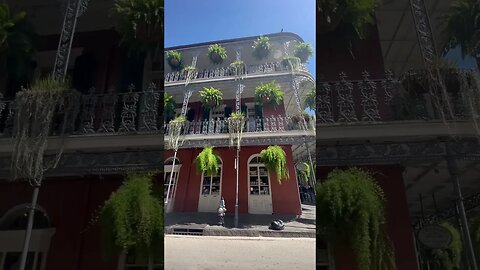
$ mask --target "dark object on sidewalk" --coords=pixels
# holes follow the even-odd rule
[[[224,226],[224,219],[225,213],[227,209],[225,207],[225,202],[223,197],[222,197],[219,203],[219,206],[217,210],[218,214],[218,215],[220,218],[219,224],[220,226]]]
[[[285,226],[283,221],[279,219],[276,219],[272,221],[270,226],[269,229],[276,230],[282,230],[286,227]]]

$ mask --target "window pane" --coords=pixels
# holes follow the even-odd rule
[[[267,195],[271,194],[269,192],[269,188],[268,186],[266,187],[261,187],[260,194],[261,195]]]
[[[265,167],[261,167],[259,168],[260,172],[260,175],[263,176],[268,176],[268,172],[266,168]]]
[[[19,269],[20,265],[21,252],[10,252],[8,253],[7,253],[5,258],[4,269],[1,270],[15,270]],[[34,254],[33,252],[29,252],[27,256],[27,260],[25,270],[32,270],[33,266]]]
[[[255,195],[259,195],[259,190],[258,186],[251,186],[250,190],[250,194]]]
[[[261,177],[260,178],[260,185],[262,186],[266,186],[270,185],[268,183],[268,178],[267,176],[263,176]]]

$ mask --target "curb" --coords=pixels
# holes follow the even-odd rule
[[[316,233],[314,229],[312,232],[306,231],[286,231],[260,230],[238,229],[214,229],[204,228],[202,234],[198,236],[226,236],[249,237],[274,237],[279,238],[277,237],[292,238],[316,238]],[[173,227],[165,227],[165,234],[179,235],[173,233]]]

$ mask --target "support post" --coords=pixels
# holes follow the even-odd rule
[[[236,191],[235,208],[234,227],[237,228],[238,228],[238,194],[239,176],[239,151],[241,150],[237,146],[235,166],[236,172]]]
[[[310,178],[313,185],[312,185],[314,192],[315,196],[316,194],[316,187],[315,189],[316,181],[316,177],[315,173],[316,169],[315,170],[314,165],[311,157],[311,153],[309,149],[307,141],[305,136],[304,135],[304,140],[305,146],[307,150],[308,158],[309,156],[309,161],[311,169],[311,174]]]
[[[449,143],[446,143],[447,154],[446,159],[449,172],[450,173],[455,193],[457,197],[457,205],[460,218],[461,225],[463,229],[464,243],[464,247],[466,250],[468,257],[467,259],[470,265],[470,270],[478,270],[476,263],[475,255],[471,239],[465,210],[463,202],[463,197],[461,191],[460,182],[460,178],[458,174],[458,165],[455,159],[452,154]]]
[[[21,257],[20,266],[19,270],[23,270],[25,269],[28,252],[33,226],[34,216],[37,203],[38,196],[40,185],[35,185],[34,188],[32,198],[32,202],[30,207],[29,212],[28,222],[26,230],[24,242],[23,249]]]

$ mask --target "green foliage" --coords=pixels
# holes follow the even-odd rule
[[[14,33],[14,27],[19,24],[26,19],[26,12],[20,12],[15,14],[11,14],[9,7],[6,3],[0,5],[0,52],[5,49],[9,47],[10,36]]]
[[[172,69],[175,70],[181,69],[182,65],[182,55],[180,52],[173,50],[169,51],[167,51],[166,56],[169,64]]]
[[[305,109],[308,108],[314,111],[316,110],[316,90],[313,86],[307,94],[304,101],[304,107]]]
[[[375,21],[375,15],[374,10],[379,4],[379,0],[317,0],[317,5],[322,16],[329,22],[334,21],[338,18],[345,23],[351,24],[359,36],[363,37],[366,32],[368,26],[373,25]]]
[[[237,75],[237,76],[242,74],[245,73],[245,63],[243,61],[239,60],[236,61],[230,64],[230,66],[233,70],[235,75]]]
[[[71,83],[67,80],[56,79],[50,76],[48,77],[37,80],[30,89],[32,91],[59,91],[70,90],[71,88]]]
[[[302,63],[305,63],[308,59],[310,57],[313,55],[313,49],[311,45],[311,44],[303,42],[302,42],[294,46],[294,55],[300,59]]]
[[[462,257],[462,240],[459,232],[455,227],[448,223],[439,224],[449,231],[452,236],[452,241],[449,247],[442,249],[436,249],[432,250],[424,248],[423,251],[424,255],[428,258],[431,263],[431,265],[434,269],[438,269],[451,270],[459,269]]]
[[[254,41],[254,45],[251,47],[255,50],[253,50],[253,55],[256,59],[260,60],[267,57],[271,51],[271,46],[269,40],[269,38],[264,36],[260,36]]]
[[[152,174],[129,174],[119,189],[112,193],[102,208],[100,214],[102,229],[102,235],[104,254],[108,257],[113,255],[117,255],[122,251],[134,250],[140,253],[147,254],[158,254],[162,251],[163,241],[163,205],[160,199],[153,194],[152,185]]]
[[[255,89],[255,95],[256,101],[260,103],[261,104],[266,104],[281,105],[279,104],[283,101],[283,97],[284,93],[281,90],[280,85],[278,84],[274,81],[267,83],[262,83],[258,86]]]
[[[225,48],[218,44],[213,44],[208,47],[208,55],[212,62],[216,64],[218,64],[222,62],[227,59],[227,54]]]
[[[219,89],[212,87],[204,87],[203,89],[199,91],[201,101],[204,108],[211,109],[218,107],[221,103],[223,94]]]
[[[245,116],[244,117],[243,113],[235,113],[235,112],[231,114],[229,118],[234,119],[243,119]]]
[[[128,43],[132,51],[138,52],[151,51],[158,49],[161,44],[161,38],[163,34],[163,30],[164,0],[115,0],[114,7],[114,11],[117,15],[119,19],[119,30],[124,36],[124,41]]]
[[[186,73],[190,72],[194,72],[196,70],[195,67],[191,66],[187,66],[183,68],[182,71],[182,72]]]
[[[449,40],[448,47],[453,48],[457,46],[460,46],[463,57],[468,54],[475,57],[480,53],[480,3],[476,0],[454,0],[451,4],[447,15],[442,19],[446,24],[444,31],[446,32]]]
[[[182,123],[187,121],[187,119],[183,116],[179,116],[177,117],[173,120],[172,120],[173,122]]]
[[[311,175],[311,170],[309,164],[305,162],[303,162],[303,164],[305,167],[306,168],[305,171],[301,171],[301,178],[303,179],[304,183],[308,183],[308,181]]]
[[[351,168],[344,170],[335,170],[330,173],[324,183],[317,185],[317,215],[323,217],[317,220],[317,227],[322,237],[334,245],[345,245],[352,249],[355,255],[357,268],[361,270],[384,270],[395,269],[393,249],[385,231],[386,222],[385,213],[385,197],[382,189],[378,186],[370,173],[357,168]]]
[[[260,154],[262,162],[270,173],[276,173],[277,181],[281,184],[285,180],[289,179],[289,173],[287,168],[286,159],[286,154],[284,150],[279,146],[275,145],[276,146],[269,146],[268,148],[261,151]]]
[[[469,224],[470,234],[475,254],[477,265],[480,265],[480,217],[476,217],[469,220]]]
[[[205,147],[199,154],[195,159],[196,167],[198,173],[202,173],[207,176],[213,176],[217,174],[218,172],[218,159],[216,155],[213,151],[213,147]]]
[[[173,97],[166,92],[164,92],[164,113],[165,117],[169,118],[175,115],[176,103]]]

